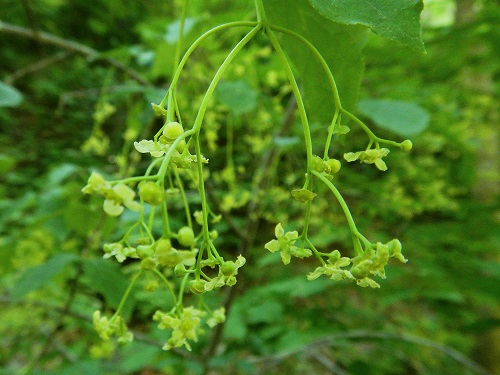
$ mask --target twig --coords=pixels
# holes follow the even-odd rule
[[[249,359],[254,364],[271,361],[278,363],[290,357],[305,351],[310,351],[314,348],[329,345],[335,345],[338,340],[343,339],[382,339],[403,341],[434,349],[450,357],[467,368],[481,375],[492,375],[478,364],[453,348],[432,340],[409,334],[394,333],[370,331],[361,331],[353,330],[326,336],[315,341],[301,348],[294,350],[264,357]]]
[[[41,60],[36,61],[36,62],[18,70],[4,78],[4,82],[7,84],[12,85],[15,81],[24,76],[44,69],[60,61],[65,59],[72,54],[71,52],[65,51],[60,51],[60,52]]]
[[[42,43],[53,45],[63,49],[83,55],[92,60],[102,60],[129,75],[133,79],[145,86],[150,86],[153,85],[136,71],[123,64],[115,59],[103,56],[99,51],[77,42],[55,36],[55,35],[45,32],[34,32],[33,30],[4,22],[0,20],[0,32],[11,34],[38,41]]]

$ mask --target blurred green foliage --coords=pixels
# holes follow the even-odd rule
[[[149,319],[155,310],[170,303],[168,294],[152,297],[139,286],[123,312],[137,340],[113,353],[108,353],[91,326],[92,311],[117,307],[132,270],[102,259],[102,239],[117,238],[133,217],[108,218],[102,212],[100,200],[83,196],[80,191],[92,169],[107,175],[130,174],[147,166],[130,145],[133,141],[153,134],[160,125],[148,103],[160,101],[171,77],[179,25],[178,3],[107,1],[25,1],[3,0],[1,21],[49,33],[103,52],[97,59],[71,53],[61,56],[59,47],[0,31],[0,179],[0,374],[9,374],[28,369],[34,374],[197,374],[211,369],[212,373],[271,374],[333,373],[338,374],[500,374],[500,287],[500,233],[497,83],[499,63],[498,7],[487,1],[427,1],[423,16],[425,55],[371,34],[362,52],[366,66],[359,94],[355,83],[346,95],[354,108],[357,96],[362,100],[359,113],[384,136],[395,138],[411,133],[414,149],[408,154],[393,152],[387,157],[390,169],[384,173],[364,164],[345,165],[335,179],[364,234],[382,239],[400,238],[409,264],[390,267],[380,290],[369,290],[328,280],[306,281],[309,260],[282,267],[278,254],[270,254],[263,248],[278,222],[299,223],[303,215],[301,204],[290,200],[290,191],[298,186],[304,161],[301,129],[296,120],[290,86],[278,60],[264,39],[252,42],[226,74],[208,111],[203,131],[213,179],[209,194],[213,206],[231,220],[218,224],[221,249],[235,256],[246,246],[249,262],[240,272],[238,288],[215,354],[208,357],[204,354],[215,338],[209,331],[190,352],[161,350],[162,334]],[[192,57],[180,86],[179,106],[185,108],[184,121],[192,124],[199,103],[215,69],[241,34],[237,30],[207,41]],[[183,49],[207,29],[218,23],[255,17],[249,1],[212,0],[190,3]],[[350,234],[339,207],[319,199],[311,219],[311,234],[316,244],[328,249],[349,249]],[[417,134],[413,129],[396,129],[369,113],[366,103],[382,106],[402,102],[430,115],[428,126]],[[324,106],[310,94],[307,77],[317,76],[318,67],[300,70],[300,51],[284,42],[298,63],[308,107],[317,113],[312,136],[325,137]],[[332,158],[365,146],[361,132],[353,127]],[[359,35],[357,41],[338,41],[348,58],[349,45],[360,51],[365,36]],[[150,86],[131,80],[130,69],[140,73]],[[454,10],[473,12],[472,19],[464,21]],[[220,306],[224,296],[211,296],[206,303]],[[129,68],[125,71],[108,64],[111,57]],[[331,61],[339,60],[335,46],[331,46]],[[345,80],[361,81],[361,75],[346,75]],[[198,204],[196,196],[188,194],[193,204]],[[353,54],[352,64],[361,64]]]

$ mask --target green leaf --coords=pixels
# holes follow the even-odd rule
[[[315,9],[325,17],[333,21],[349,25],[354,25],[359,24],[367,26],[375,33],[386,38],[397,41],[415,50],[425,51],[421,37],[420,14],[423,8],[423,0],[309,0]]]
[[[231,111],[237,115],[251,111],[256,107],[257,99],[257,92],[244,80],[240,80],[236,81],[224,81],[219,83],[216,90],[217,97],[220,102],[228,107]]]
[[[410,136],[418,134],[425,130],[429,123],[429,115],[427,111],[414,103],[394,100],[361,100],[358,105],[359,111],[365,116],[373,120],[375,124],[381,127],[403,136]]]
[[[86,260],[83,265],[84,269],[85,283],[88,287],[104,296],[107,304],[113,308],[117,308],[123,295],[125,292],[130,282],[128,278],[123,274],[119,266],[111,261],[97,258]],[[130,296],[124,308],[124,313],[121,315],[125,316],[130,312],[131,304],[131,298]]]
[[[307,0],[300,0],[294,1],[292,6],[288,0],[265,0],[266,13],[271,23],[291,30],[299,34],[311,42],[324,58],[333,73],[343,107],[347,109],[353,109],[358,99],[358,93],[364,68],[361,52],[367,38],[367,27],[358,25],[344,25],[325,18],[316,11]],[[310,119],[329,124],[334,113],[333,94],[323,69],[307,46],[291,36],[285,35],[282,40],[282,46],[298,72],[299,83]]]
[[[0,82],[0,107],[15,107],[19,105],[23,100],[23,96],[18,90],[13,87],[2,82]]]
[[[77,259],[77,256],[73,254],[61,253],[53,256],[44,263],[30,268],[24,271],[24,272],[11,291],[12,300],[17,301],[21,299],[30,292],[41,288],[47,284],[50,280],[62,271],[65,266]]]

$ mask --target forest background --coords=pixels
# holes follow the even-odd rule
[[[290,202],[290,193],[275,181],[293,184],[300,176],[295,167],[304,158],[295,104],[278,58],[273,57],[269,44],[259,40],[243,51],[223,81],[209,110],[204,137],[214,171],[209,201],[227,220],[217,226],[222,248],[229,249],[249,244],[248,263],[239,273],[237,291],[230,302],[227,321],[221,330],[208,330],[191,351],[162,351],[162,333],[149,318],[163,301],[137,287],[124,313],[136,338],[134,342],[107,354],[92,326],[93,310],[116,308],[130,278],[130,268],[102,259],[103,237],[114,237],[133,217],[110,218],[102,215],[102,202],[80,194],[91,171],[98,170],[109,175],[127,174],[146,165],[132,147],[133,141],[153,135],[161,125],[149,103],[160,101],[172,77],[182,2],[160,5],[156,1],[88,0],[1,0],[0,13],[0,373],[60,374],[298,373],[373,374],[500,374],[499,200],[498,55],[500,10],[493,0],[427,0],[421,17],[426,54],[370,33],[362,52],[365,67],[359,91],[351,100],[355,112],[387,137],[412,139],[414,147],[408,155],[397,151],[389,155],[389,170],[383,173],[363,164],[347,167],[336,181],[364,233],[401,240],[408,264],[391,266],[378,290],[322,279],[307,281],[307,264],[297,262],[284,267],[277,256],[263,249],[277,222],[295,223],[303,217],[300,202]],[[184,106],[196,106],[211,77],[240,33],[235,31],[207,41],[194,56],[182,85]],[[183,51],[204,31],[219,23],[256,17],[251,1],[189,1],[184,32]],[[317,227],[316,240],[323,247],[346,249],[350,237],[339,208],[322,207],[315,220],[329,224]],[[254,172],[263,166],[269,176],[259,190],[257,206],[248,195],[252,184],[238,174],[236,188],[225,175],[229,143],[235,153],[234,163]],[[396,101],[404,101],[416,112],[406,125],[391,128],[391,118],[374,116],[374,109],[388,114]],[[354,127],[342,145],[348,150],[363,146]],[[317,108],[313,137],[322,133],[322,111]],[[241,237],[237,228],[251,228],[252,241]],[[226,291],[210,299],[215,305],[225,303]],[[237,89],[244,101],[231,97]],[[246,227],[249,211],[254,224]]]

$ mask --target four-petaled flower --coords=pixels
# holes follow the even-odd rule
[[[352,161],[358,160],[361,162],[369,164],[374,164],[379,170],[386,171],[387,167],[385,162],[381,159],[389,154],[390,150],[386,148],[379,148],[375,149],[369,149],[364,151],[344,153],[344,159],[349,162],[354,162]]]
[[[344,267],[348,266],[351,262],[350,258],[346,257],[341,257],[339,250],[335,250],[329,255],[329,259],[327,260],[327,264],[321,267],[318,267],[312,272],[307,275],[307,280],[312,280],[317,279],[320,275],[325,275],[336,281],[346,279],[355,280],[354,276],[347,270],[340,269]]]
[[[272,240],[265,244],[265,248],[273,253],[280,250],[281,259],[285,265],[289,264],[292,256],[300,258],[304,258],[312,255],[311,250],[302,247],[300,248],[293,245],[299,237],[297,231],[293,231],[285,233],[284,229],[280,223],[276,225],[275,232],[276,240]]]
[[[83,193],[88,194],[98,194],[105,197],[103,208],[106,213],[111,216],[119,216],[124,210],[124,206],[134,211],[139,211],[141,207],[139,203],[134,200],[136,194],[134,190],[125,184],[119,183],[114,186],[112,186],[110,182],[106,181],[99,173],[93,172],[89,178],[88,183],[82,190]]]
[[[242,256],[240,254],[235,262],[231,261],[227,261],[223,263],[219,266],[219,271],[218,276],[203,284],[205,291],[210,291],[214,289],[217,289],[225,285],[232,286],[236,284],[236,277],[235,277],[238,273],[238,269],[242,267],[246,263],[246,259]]]

